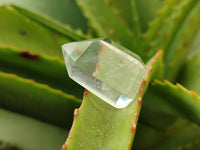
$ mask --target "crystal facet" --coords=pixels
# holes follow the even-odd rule
[[[87,40],[89,41],[75,42],[66,44],[62,46],[64,58],[69,76],[74,80],[100,98],[106,102],[117,108],[124,108],[133,101],[137,94],[141,85],[141,83],[146,73],[146,69],[145,66],[137,54],[129,55],[119,49],[127,51],[124,47],[120,46],[120,49],[112,45],[105,40]]]

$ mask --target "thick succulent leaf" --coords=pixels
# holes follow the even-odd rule
[[[69,78],[67,74],[65,65],[63,61],[58,58],[54,58],[45,56],[38,54],[33,54],[27,51],[15,49],[10,47],[0,47],[0,70],[4,72],[11,73],[15,74],[24,78],[31,79],[37,82],[44,84],[46,84],[51,87],[57,89],[61,90],[66,93],[74,95],[77,97],[82,98],[83,88],[82,88]]]
[[[168,16],[170,20],[170,16],[174,13],[176,9],[175,8],[177,7],[181,0],[170,0],[168,1],[167,1],[163,8],[158,12],[157,17],[148,25],[150,26],[146,33],[145,32],[144,38],[144,42],[142,46],[143,53],[146,53],[150,48],[153,42],[153,40],[160,38],[161,38],[162,34],[164,34],[165,31],[163,31],[162,30],[164,30],[161,28],[164,28],[166,30],[166,25],[168,29],[168,27],[171,22],[169,22],[169,20],[167,25],[166,23],[163,25],[164,22],[167,22],[167,20]],[[161,31],[163,33],[160,33]],[[144,6],[146,5],[141,5]],[[147,6],[149,6],[148,4]]]
[[[200,66],[200,53],[199,51],[198,55],[195,56],[191,58],[187,59],[186,60],[184,65],[179,75],[179,79],[180,83],[184,85],[186,87],[191,90],[194,90],[199,96],[200,94],[200,68],[199,70]]]
[[[195,5],[188,16],[182,24],[182,27],[175,27],[171,29],[171,33],[172,33],[178,29],[179,29],[178,33],[176,35],[171,34],[173,36],[169,36],[169,42],[164,43],[163,47],[165,47],[162,49],[166,49],[166,53],[167,53],[165,58],[167,65],[166,72],[166,78],[169,80],[173,81],[175,80],[179,70],[180,70],[180,68],[184,62],[184,59],[189,51],[193,41],[195,39],[195,35],[196,35],[199,29],[200,25],[200,2],[199,0],[197,4],[197,2],[193,5]],[[169,33],[170,34],[170,30]]]
[[[91,93],[86,90],[84,95],[84,99],[82,104],[80,108],[75,110],[74,115],[74,122],[71,129],[66,142],[63,146],[63,150],[78,149],[82,149],[82,150],[95,148],[96,150],[101,149],[109,150],[112,149],[130,149],[132,144],[133,139],[135,134],[137,121],[139,114],[140,107],[141,105],[142,97],[147,87],[149,82],[153,75],[153,73],[158,74],[155,71],[161,63],[160,61],[162,57],[162,53],[160,51],[150,62],[147,66],[148,72],[145,78],[142,83],[140,90],[137,97],[135,99],[130,105],[123,109],[118,109],[113,107]]]
[[[137,46],[136,40],[132,34],[131,33],[128,27],[122,22],[121,23],[120,17],[113,13],[106,1],[98,0],[95,1],[91,0],[76,0],[78,5],[80,6],[83,11],[84,15],[88,18],[90,24],[96,31],[99,35],[100,36],[106,36],[116,41],[118,41],[123,45],[136,52],[138,51]]]
[[[54,31],[49,30],[48,28],[44,27],[29,19],[21,14],[20,14],[11,7],[5,6],[1,6],[0,9],[0,34],[1,32],[0,40],[0,44],[1,46],[10,45],[17,48],[22,49],[27,49],[31,52],[35,53],[37,52],[45,54],[51,56],[57,56],[62,57],[62,55],[60,45],[61,45],[70,41],[72,41],[68,39],[63,37],[59,34]]]
[[[149,148],[150,147],[156,143],[158,143],[164,139],[166,137],[164,132],[162,131],[164,130],[160,130],[156,128],[152,127],[149,125],[142,123],[141,122],[139,117],[139,120],[137,130],[135,137],[135,139],[132,146],[132,150],[148,150]],[[142,111],[143,107],[141,110]]]
[[[151,126],[153,126],[157,128],[161,128],[166,127],[167,124],[170,124],[171,121],[165,118],[172,118],[172,122],[174,117],[181,117],[186,119],[192,121],[198,125],[200,125],[200,97],[193,91],[189,91],[179,84],[175,85],[174,85],[167,81],[163,82],[156,80],[155,82],[151,84],[151,86],[146,94],[145,93],[144,101],[141,114],[141,122],[143,122]],[[165,119],[169,123],[165,123],[162,127],[162,122],[163,124]]]
[[[194,56],[199,53],[200,49],[200,27],[198,31],[198,32],[190,48],[190,50],[187,56],[189,58],[193,57]]]
[[[0,5],[3,4],[7,3],[10,4],[15,4],[22,7],[37,13],[40,14],[44,16],[48,16],[51,18],[68,25],[75,29],[80,29],[84,31],[85,33],[87,30],[87,22],[79,8],[74,1],[68,0],[63,1],[61,0],[50,0],[52,1],[46,0],[4,0],[0,0]]]
[[[36,83],[32,80],[28,80],[15,76],[17,75],[10,74],[6,74],[1,72],[0,75],[0,89],[1,89],[0,93],[1,97],[0,106],[6,109],[7,109],[27,115],[34,117],[39,119],[59,126],[66,127],[70,127],[72,119],[73,114],[73,110],[80,105],[80,100],[79,100],[73,96],[72,96],[62,93],[62,91],[55,90],[50,88],[46,85],[44,85]],[[64,117],[63,114],[67,114]]]
[[[80,30],[80,32],[76,32],[72,29],[70,27],[66,27],[63,25],[58,23],[53,20],[51,20],[45,17],[43,17],[32,12],[21,7],[14,5],[11,6],[14,8],[20,13],[26,16],[31,20],[33,20],[39,24],[43,25],[48,28],[49,28],[53,31],[57,32],[62,35],[71,40],[81,40],[85,39],[83,34]]]
[[[172,124],[168,124],[168,128],[165,130],[160,130],[146,126],[140,124],[136,134],[136,139],[133,145],[133,149],[142,150],[150,150],[148,149],[157,150],[196,150],[200,148],[200,141],[199,143],[200,135],[200,130],[199,126],[185,120],[179,119],[174,123]]]
[[[53,150],[60,149],[61,146],[66,137],[67,132],[65,129],[48,124],[29,117],[25,116],[0,108],[0,134],[0,149],[7,150],[45,150],[43,149]]]
[[[133,0],[131,1],[135,1],[137,10],[139,12],[137,12],[139,16],[139,20],[140,22],[141,28],[143,32],[147,30],[148,26],[148,25],[154,18],[155,16],[156,18],[156,13],[163,5],[164,1],[158,0]]]
[[[127,25],[137,41],[136,40],[137,48],[140,49],[141,40],[140,37],[140,27],[138,19],[138,13],[137,15],[136,5],[134,1],[135,0],[122,0],[124,1],[118,0],[106,0],[109,6],[115,14],[119,16],[121,19],[121,21]]]
[[[199,140],[200,136],[200,130],[199,126],[196,125],[184,120],[178,120],[175,124],[166,131],[166,138],[158,143],[151,147],[150,148],[150,149],[159,150],[167,150],[171,149],[192,150],[196,150],[200,148],[200,144]]]
[[[166,73],[167,79],[171,80],[169,81],[174,81],[176,77],[180,67],[182,64],[191,44],[200,25],[200,1],[192,0],[188,0],[180,1],[177,0],[172,2],[165,6],[165,7],[159,18],[153,23],[152,28],[149,28],[149,30],[147,34],[146,42],[144,43],[150,44],[151,47],[148,54],[153,55],[157,50],[162,49],[166,52],[164,56],[166,64]],[[171,15],[167,18],[163,17],[166,12],[171,10],[169,9],[172,8],[170,9],[174,8],[171,11]],[[160,31],[159,29],[155,30],[155,25],[160,26]],[[165,19],[166,23],[159,25]],[[145,50],[145,48],[142,50],[146,51],[148,48]],[[155,34],[158,33],[157,37]],[[175,57],[178,55],[180,57]],[[150,42],[148,41],[153,40]]]

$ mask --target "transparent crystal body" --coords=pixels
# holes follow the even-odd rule
[[[117,108],[124,108],[133,101],[137,94],[141,85],[141,83],[146,73],[146,69],[144,64],[138,56],[134,54],[133,57],[122,51],[121,50],[123,47],[118,48],[103,40],[92,40],[88,41],[76,42],[66,44],[62,46],[64,58],[69,76],[74,80],[100,98],[111,105]]]

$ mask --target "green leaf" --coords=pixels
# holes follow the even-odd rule
[[[150,149],[159,150],[179,149],[184,150],[188,150],[188,149],[192,150],[196,150],[200,148],[200,144],[199,140],[200,136],[200,131],[199,126],[196,125],[184,120],[178,120],[174,125],[167,130],[165,134],[166,134],[167,137],[163,140],[151,147],[150,148]]]
[[[27,49],[31,52],[34,53],[39,52],[46,55],[53,56],[57,56],[62,57],[61,49],[61,45],[65,43],[72,41],[68,39],[63,37],[59,34],[44,27],[39,25],[35,22],[20,14],[11,7],[5,6],[1,6],[0,9],[0,34],[1,32],[0,41],[0,45],[3,46],[8,45],[21,49]]]
[[[81,8],[84,13],[84,14],[88,19],[90,24],[96,31],[99,35],[100,36],[104,36],[109,37],[114,40],[117,41],[118,41],[123,45],[127,47],[133,51],[138,52],[136,40],[134,37],[132,37],[131,33],[127,26],[123,23],[121,22],[120,17],[114,14],[107,3],[105,2],[107,1],[97,0],[95,2],[92,0],[77,0],[77,3]]]
[[[18,12],[27,17],[31,20],[32,20],[46,27],[51,29],[51,30],[56,32],[62,35],[71,40],[81,40],[85,39],[83,33],[79,32],[81,33],[76,32],[72,29],[69,27],[65,27],[65,26],[54,21],[36,14],[23,8],[13,5],[11,6],[18,11]]]
[[[193,91],[189,91],[179,84],[175,85],[174,85],[167,81],[163,82],[156,80],[155,82],[151,84],[151,86],[146,94],[145,94],[143,106],[143,111],[141,114],[141,120],[142,120],[147,124],[153,126],[157,128],[163,128],[162,123],[164,123],[163,120],[167,120],[168,124],[166,122],[164,127],[166,127],[171,121],[166,119],[167,118],[172,119],[173,122],[173,118],[181,117],[186,119],[192,121],[198,125],[200,125],[200,97]]]
[[[191,90],[194,90],[199,96],[200,94],[200,69],[199,71],[200,65],[200,53],[197,54],[197,55],[191,58],[185,60],[185,63],[179,75],[179,79],[180,83],[184,85],[186,87]]]
[[[142,97],[147,87],[150,80],[153,75],[155,69],[157,69],[158,65],[160,62],[160,58],[162,58],[162,54],[160,51],[151,61],[148,66],[148,72],[145,78],[142,83],[140,90],[137,97],[135,99],[130,105],[123,109],[118,109],[113,107],[91,93],[86,90],[84,95],[84,99],[82,104],[80,108],[75,110],[74,116],[74,121],[66,143],[63,147],[63,150],[78,149],[87,150],[92,148],[97,150],[100,149],[108,150],[113,149],[131,149],[132,141],[134,137],[141,104]]]
[[[138,16],[136,8],[136,4],[135,4],[134,0],[122,0],[124,1],[118,0],[106,0],[109,6],[115,14],[119,16],[122,22],[126,24],[129,28],[132,33],[137,41],[136,40],[137,48],[140,49],[141,42],[140,35],[140,27],[139,23]]]
[[[148,25],[154,18],[155,16],[156,18],[156,12],[164,5],[164,1],[158,0],[133,0],[131,1],[135,1],[137,10],[137,14],[138,14],[141,27],[142,31],[145,32],[147,30],[148,26]]]
[[[31,79],[37,82],[44,84],[46,84],[51,87],[57,89],[61,90],[66,93],[74,95],[80,98],[82,98],[83,89],[68,77],[65,65],[63,61],[58,58],[54,58],[37,54],[33,54],[28,51],[20,50],[9,47],[0,47],[0,70],[4,72],[11,73],[15,74],[24,78]]]
[[[177,119],[174,124],[168,124],[168,128],[165,130],[160,130],[153,128],[148,127],[150,126],[142,126],[141,130],[140,129],[141,126],[139,126],[138,131],[136,134],[136,139],[133,146],[134,146],[133,149],[144,150],[150,150],[148,149],[157,150],[196,150],[200,148],[200,144],[199,140],[200,136],[200,127],[186,120],[181,119]]]
[[[176,0],[178,1],[168,1],[171,2],[167,5],[165,5],[165,7],[161,13],[160,17],[159,17],[153,22],[152,26],[147,33],[147,36],[145,41],[143,42],[145,43],[143,49],[145,53],[148,50],[147,56],[149,53],[149,56],[153,55],[157,50],[162,49],[163,49],[164,53],[164,59],[166,63],[166,68],[165,75],[166,73],[166,78],[171,81],[175,81],[175,80],[180,68],[184,61],[185,56],[186,56],[189,49],[190,44],[191,45],[198,30],[200,25],[200,19],[199,21],[200,13],[200,1],[192,0],[186,0],[182,1]],[[166,13],[170,12],[171,9],[171,11],[170,15],[166,18],[167,14]],[[164,25],[161,21],[162,21],[165,20],[165,21]],[[149,50],[148,47],[152,47]],[[158,34],[157,36],[154,34]],[[175,57],[178,56],[180,57]]]
[[[29,117],[25,116],[9,111],[0,108],[0,134],[0,149],[7,150],[45,150],[43,149],[53,150],[60,149],[61,146],[63,142],[66,137],[67,132],[65,129],[48,124]],[[11,144],[13,148],[8,148],[11,147]]]
[[[63,127],[68,127],[68,129],[71,125],[72,118],[73,114],[73,110],[80,105],[80,100],[79,100],[73,96],[62,93],[62,91],[56,90],[50,88],[46,85],[44,85],[36,83],[32,80],[28,80],[18,77],[15,75],[11,74],[7,74],[0,72],[0,90],[1,88],[0,94],[1,98],[0,105],[3,109],[4,108],[20,113],[37,118],[43,121],[47,122]],[[62,115],[65,114],[65,116]]]
[[[24,8],[42,15],[42,16],[46,16],[70,26],[75,29],[80,29],[84,31],[86,34],[87,30],[87,21],[84,17],[82,13],[77,5],[74,1],[68,0],[63,1],[61,0],[50,0],[52,1],[46,0],[41,0],[43,1],[37,0],[0,0],[0,5],[3,4],[7,3],[10,4],[14,4]]]
[[[184,62],[184,58],[185,58],[187,54],[190,49],[190,45],[191,46],[199,29],[200,25],[200,1],[196,2],[196,0],[193,5],[194,5],[192,9],[188,15],[184,22],[182,22],[182,26],[180,28],[177,24],[177,27],[171,28],[171,32],[173,32],[177,30],[179,30],[177,33],[171,36],[167,37],[166,42],[168,38],[170,39],[168,43],[169,44],[167,47],[167,41],[163,46],[167,53],[165,58],[167,65],[166,72],[166,78],[171,81],[173,81],[175,80],[179,70],[180,70],[180,68]],[[181,21],[181,17],[180,15],[180,19]],[[170,35],[170,30],[169,33]]]
[[[150,49],[151,45],[152,44],[154,39],[157,39],[163,36],[164,33],[167,28],[168,30],[168,27],[171,22],[167,21],[167,18],[171,18],[169,17],[175,12],[176,8],[180,2],[180,0],[171,0],[167,2],[166,2],[163,8],[158,12],[157,16],[149,25],[149,27],[146,33],[145,34],[144,38],[144,42],[142,46],[142,50],[144,54],[145,53]],[[142,6],[147,6],[145,5],[143,4]],[[162,28],[164,28],[164,32],[163,30]],[[166,21],[167,23],[167,24],[165,23]],[[162,32],[160,34],[161,30]],[[144,1],[146,0],[142,0]],[[150,5],[146,5],[148,6]],[[143,10],[142,8],[141,10]],[[166,24],[163,24],[164,23]]]
[[[190,46],[190,50],[187,57],[190,58],[196,55],[196,53],[197,55],[200,50],[200,27],[195,38],[193,42],[192,43],[191,48]]]

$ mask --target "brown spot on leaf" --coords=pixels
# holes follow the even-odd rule
[[[140,97],[139,96],[138,100],[137,100],[139,105],[141,105],[142,101],[142,98]]]
[[[163,34],[163,38],[166,38],[168,34],[166,32]]]
[[[183,47],[187,47],[188,45],[185,41],[183,44]]]
[[[44,84],[44,87],[46,88],[50,87],[48,85]]]
[[[156,33],[157,37],[160,33],[158,30]]]
[[[135,133],[136,129],[137,116],[137,112],[134,113],[133,121],[131,123],[131,129],[132,133]],[[138,111],[138,110],[137,109],[137,111]]]
[[[18,55],[21,57],[28,60],[34,61],[39,60],[39,58],[38,54],[33,54],[27,51],[23,52],[22,52]]]
[[[19,34],[23,36],[26,36],[27,35],[26,31],[22,30],[18,32],[20,33]]]
[[[78,116],[80,109],[79,107],[79,109],[75,109],[74,112],[74,118],[76,118]]]
[[[72,137],[70,133],[68,136],[68,140],[72,139]]]
[[[140,89],[138,94],[139,96],[142,95],[142,92],[144,88],[146,81],[147,80],[143,79]]]
[[[147,73],[150,74],[152,70],[152,66],[151,66],[148,71]]]
[[[132,121],[131,124],[131,129],[132,133],[135,133],[136,129],[136,125],[134,121]]]
[[[33,83],[35,81],[33,79],[29,79],[29,81]]]
[[[11,74],[12,77],[16,77],[16,74]]]
[[[191,91],[192,95],[199,99],[200,99],[199,95],[194,91]]]
[[[108,3],[109,6],[111,6],[113,2],[112,0],[109,0]]]
[[[63,93],[63,91],[62,90],[58,90],[58,93]]]
[[[108,33],[111,35],[115,34],[114,33],[114,29],[110,28],[112,29],[109,29]]]
[[[84,98],[88,93],[89,92],[86,88],[84,92]]]
[[[134,32],[132,32],[130,33],[133,38],[135,34],[134,33]]]
[[[175,20],[179,18],[179,15],[175,14],[174,16],[173,14],[173,19]]]
[[[62,149],[63,150],[67,150],[67,144],[63,144]]]

